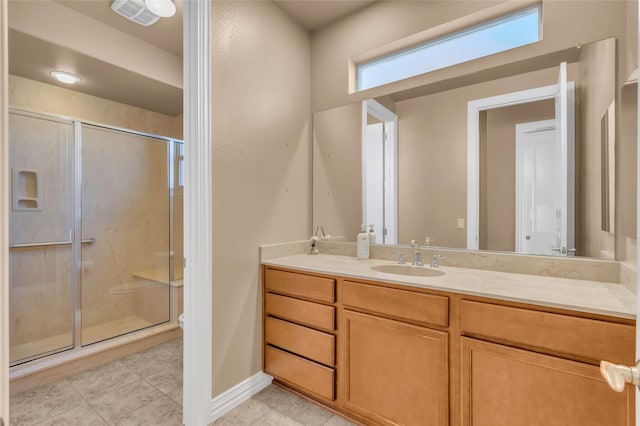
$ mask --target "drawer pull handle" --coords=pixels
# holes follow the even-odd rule
[[[638,386],[640,383],[640,363],[636,364],[636,366],[626,366],[614,364],[606,361],[601,361],[600,366],[600,370],[602,375],[613,390],[617,392],[621,392],[625,389],[625,384],[628,383]]]

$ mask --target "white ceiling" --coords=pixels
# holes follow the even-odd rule
[[[138,39],[144,45],[152,45],[156,56],[162,57],[163,52],[171,62],[171,67],[181,73],[183,0],[175,0],[177,12],[173,17],[161,19],[153,25],[146,27],[134,23],[120,16],[111,9],[112,0],[54,0],[50,3],[14,0],[9,3],[9,73],[51,84],[173,116],[182,114],[182,79],[180,74],[177,82],[158,75],[153,76],[144,71],[144,57],[149,61],[149,53],[138,55],[137,64],[127,67],[108,59],[108,49],[122,51],[121,44],[113,47],[113,37],[102,37],[86,33],[98,31],[98,26],[114,35]],[[369,5],[375,1],[287,0],[276,0],[276,4],[310,32],[328,25]],[[54,11],[66,16],[73,16],[72,21],[83,21],[84,28],[91,29],[81,33],[81,38],[96,39],[95,46],[83,51],[61,41],[63,37],[55,40],[47,36],[43,27],[55,24],[56,19],[46,15]],[[62,68],[82,76],[83,81],[72,87],[53,81],[47,71]],[[66,28],[50,34],[70,33],[77,28]],[[127,49],[132,50],[132,44],[141,43],[128,43]]]

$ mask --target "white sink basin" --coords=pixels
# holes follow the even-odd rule
[[[413,276],[432,277],[441,276],[446,273],[438,269],[422,267],[417,267],[409,265],[393,264],[386,264],[382,265],[372,266],[371,269],[378,272],[401,275]]]

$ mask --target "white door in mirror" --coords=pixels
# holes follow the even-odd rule
[[[626,383],[633,384],[637,386],[640,385],[640,361],[634,366],[626,366],[614,364],[606,361],[601,361],[600,366],[600,370],[602,375],[613,390],[617,392],[621,392],[624,390]]]
[[[554,119],[535,122],[516,124],[516,251],[520,253],[547,255],[555,255],[551,248],[560,244],[560,212],[563,207],[556,190],[562,168],[558,152]]]

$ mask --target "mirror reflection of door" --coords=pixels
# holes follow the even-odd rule
[[[374,100],[363,101],[363,142],[362,146],[363,166],[363,224],[373,225],[375,233],[375,244],[397,244],[397,118],[396,114]]]
[[[468,248],[498,251],[512,251],[529,254],[560,255],[573,255],[575,226],[574,214],[575,172],[574,138],[575,118],[575,84],[567,81],[566,64],[561,63],[557,84],[473,101],[469,102],[469,151],[468,178]],[[519,124],[537,122],[547,120],[542,126],[547,132],[534,132],[536,124],[531,128],[518,127]],[[518,133],[525,133],[522,141],[516,143],[514,136]]]
[[[556,132],[554,119],[536,122],[516,124],[516,252],[530,254],[553,255],[557,253],[551,249],[559,245],[560,212],[562,207],[558,204],[557,185],[553,184],[559,180],[560,169],[556,146]]]

